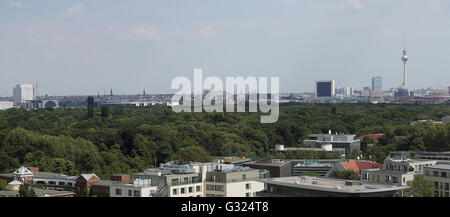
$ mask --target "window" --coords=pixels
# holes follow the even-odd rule
[[[122,195],[122,193],[121,189],[115,189],[115,194],[118,195]]]
[[[246,174],[242,174],[242,180],[246,180]]]
[[[201,190],[201,186],[196,186],[196,192],[200,192]]]
[[[136,197],[140,197],[140,191],[136,190],[134,190],[134,196]]]
[[[172,185],[178,185],[178,179],[172,179]]]
[[[193,187],[189,187],[189,193],[192,193],[193,191]]]
[[[131,198],[132,194],[132,190],[128,190],[128,196],[130,196]]]
[[[186,192],[185,193],[185,188],[181,188],[181,194],[185,194]]]
[[[60,182],[57,184],[61,186],[65,185],[65,182]]]
[[[246,193],[246,197],[250,197],[250,193]]]
[[[247,182],[246,187],[247,190],[251,188],[250,183],[248,183]]]
[[[177,195],[177,189],[173,189],[173,193],[171,194],[176,195]]]
[[[188,178],[189,177],[185,177],[184,180],[183,184],[188,184],[189,183]]]

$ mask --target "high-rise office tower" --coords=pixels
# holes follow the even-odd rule
[[[26,100],[32,100],[36,99],[37,93],[37,84],[17,84],[16,87],[13,88],[13,101],[18,104],[25,103]]]
[[[316,87],[315,96],[318,97],[330,97],[335,95],[335,81],[333,80],[316,80],[315,87]]]
[[[372,79],[372,90],[375,91],[382,90],[382,77],[378,76],[374,77]]]

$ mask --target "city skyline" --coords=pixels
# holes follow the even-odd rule
[[[0,96],[12,96],[12,87],[20,83],[40,83],[40,95],[94,95],[106,93],[112,88],[116,94],[139,94],[144,88],[147,94],[174,93],[170,88],[170,81],[177,76],[191,76],[193,68],[204,68],[205,76],[276,76],[280,77],[280,92],[314,92],[314,80],[336,80],[336,87],[353,86],[356,90],[371,86],[371,77],[383,76],[383,89],[396,88],[402,84],[403,63],[399,59],[403,45],[403,34],[408,35],[408,53],[412,58],[408,65],[408,89],[448,87],[450,58],[446,53],[450,46],[447,41],[450,31],[447,27],[450,23],[450,7],[446,1],[363,1],[327,1],[275,0],[270,1],[223,2],[219,3],[200,1],[183,2],[177,1],[138,1],[131,3],[113,3],[106,1],[87,2],[83,1],[53,2],[44,6],[31,1],[6,1],[0,3],[0,66]],[[251,15],[247,13],[249,8],[253,9]]]

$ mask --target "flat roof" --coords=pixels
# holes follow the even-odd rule
[[[264,161],[260,161],[262,162],[255,161],[244,163],[244,165],[255,165],[272,166],[281,166],[289,163],[291,162],[283,161],[277,161],[279,160],[275,161],[275,160],[270,162]]]
[[[408,186],[404,186],[386,185],[375,183],[371,183],[360,181],[339,179],[305,176],[293,176],[289,177],[271,178],[258,180],[264,183],[278,185],[295,188],[329,192],[357,194],[360,193],[372,193],[390,191],[394,191],[401,190],[409,188]],[[351,185],[346,185],[346,181],[351,181],[355,184]],[[314,181],[317,184],[313,184]]]
[[[428,166],[425,168],[439,169],[450,170],[450,165],[446,164],[437,164],[432,166]]]

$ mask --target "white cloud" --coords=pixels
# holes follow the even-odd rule
[[[352,9],[356,9],[358,10],[363,9],[366,7],[358,0],[345,0],[345,2],[341,3],[338,7],[339,10],[343,10],[348,8]]]
[[[116,31],[112,29],[111,30],[115,32],[120,38],[125,39],[138,39],[155,40],[159,40],[161,37],[160,31],[154,28],[150,27],[137,26],[127,30],[120,30]]]
[[[65,10],[64,12],[59,14],[59,17],[62,19],[69,18],[73,18],[80,19],[81,17],[82,11],[84,7],[84,4],[78,4],[74,6]]]
[[[9,6],[12,7],[18,8],[23,7],[23,3],[19,1],[12,1],[14,2],[9,2]]]

